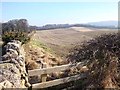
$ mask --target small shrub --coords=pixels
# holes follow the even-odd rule
[[[27,32],[17,32],[12,31],[8,32],[5,32],[2,36],[2,40],[6,43],[12,40],[18,40],[22,42],[22,44],[23,44],[27,43],[30,39],[30,37],[29,37]]]

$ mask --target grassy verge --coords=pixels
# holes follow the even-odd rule
[[[54,52],[43,43],[38,40],[33,39],[30,41],[31,45],[39,47],[44,49],[45,51],[53,54]]]

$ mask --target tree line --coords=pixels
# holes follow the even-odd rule
[[[11,20],[5,23],[1,23],[2,28],[1,32],[2,36],[1,34],[2,38],[2,40],[6,43],[12,40],[18,40],[22,42],[23,43],[25,43],[30,40],[30,37],[27,35],[31,32],[31,28],[30,30],[28,22],[26,19],[13,19],[15,20]]]

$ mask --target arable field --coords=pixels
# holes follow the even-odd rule
[[[69,53],[69,52],[75,45],[80,44],[85,41],[92,39],[97,36],[102,35],[100,34],[105,34],[117,32],[117,30],[101,29],[92,28],[80,27],[70,27],[72,28],[56,29],[48,30],[44,30],[36,31],[36,32],[33,38],[45,44],[45,45],[53,50],[54,54],[56,54],[56,55],[61,57],[65,59],[65,58]]]

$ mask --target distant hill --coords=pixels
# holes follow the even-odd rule
[[[118,21],[102,21],[98,22],[91,22],[87,24],[95,26],[100,26],[113,27],[117,27],[118,25]]]
[[[100,28],[100,29],[104,28],[113,29],[117,29],[118,23],[117,21],[103,21],[99,22],[93,22],[85,24],[48,24],[40,27],[38,26],[30,26],[31,29],[42,30],[46,30],[55,29],[64,28],[77,27],[81,27],[94,28]]]

